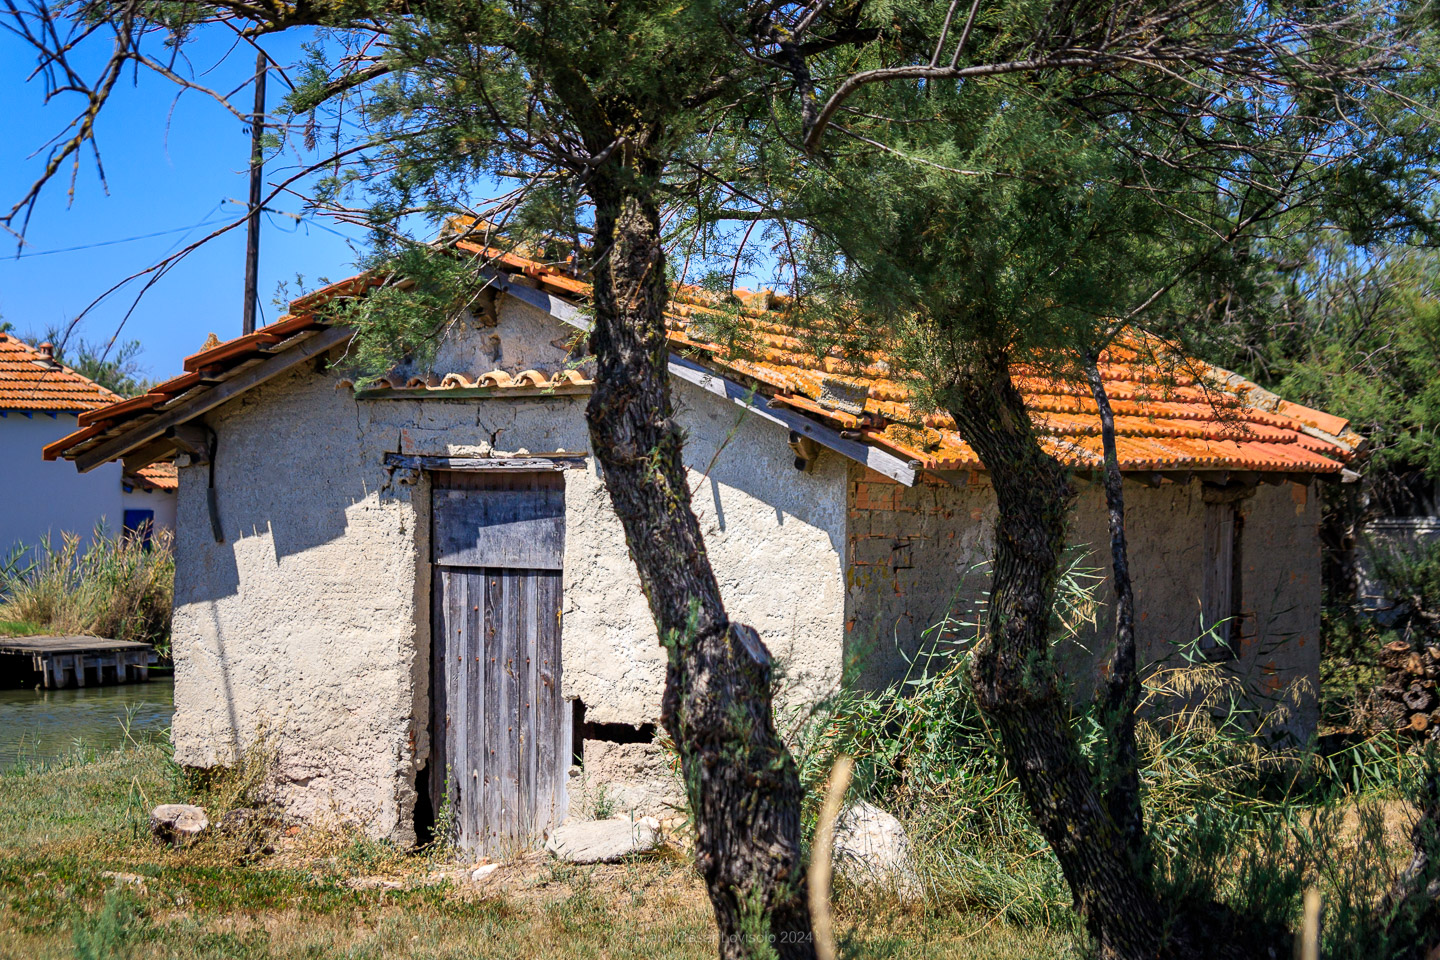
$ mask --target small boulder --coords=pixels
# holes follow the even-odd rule
[[[153,809],[150,816],[151,833],[160,841],[180,845],[191,842],[202,834],[209,826],[209,819],[203,808],[197,806],[184,804],[163,804]]]
[[[396,879],[380,876],[361,876],[346,879],[343,885],[352,890],[396,890],[403,889],[404,885],[403,881]]]
[[[904,901],[918,900],[922,894],[922,887],[915,867],[908,837],[903,826],[894,816],[869,803],[858,801],[844,808],[836,822],[834,849],[835,870],[848,881],[860,887],[879,887],[893,891]]]
[[[627,817],[621,816],[597,821],[567,821],[555,829],[546,844],[546,850],[563,861],[580,864],[614,862],[630,856],[651,852],[661,844],[662,836],[658,819],[646,817],[633,821]]]
[[[475,882],[480,882],[498,870],[500,865],[496,863],[482,865],[473,870],[471,874],[471,880]]]
[[[138,893],[142,895],[148,894],[148,887],[145,878],[139,875],[129,873],[110,871],[101,871],[100,877],[114,881],[114,886],[118,887],[127,886],[133,889]]]

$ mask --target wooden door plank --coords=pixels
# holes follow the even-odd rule
[[[442,568],[432,568],[431,619],[431,731],[429,761],[429,786],[432,809],[437,816],[441,812],[445,791],[445,770],[449,747],[447,685],[447,623],[445,615],[444,594],[447,571]]]
[[[568,773],[573,757],[573,712],[570,702],[564,698],[563,673],[563,576],[557,573],[548,580],[550,597],[546,604],[547,615],[545,621],[550,632],[549,648],[554,661],[555,673],[554,699],[555,711],[553,716],[557,740],[555,771],[554,808],[552,824],[557,825],[564,821],[568,813]]]
[[[537,571],[516,571],[514,576],[517,620],[515,625],[517,702],[516,745],[518,750],[517,807],[522,816],[519,826],[519,839],[533,837],[537,821],[536,790],[536,770],[535,649],[535,594]]]
[[[502,808],[502,789],[500,784],[505,767],[503,760],[505,754],[499,720],[505,716],[507,708],[503,678],[504,664],[500,640],[503,623],[503,587],[499,569],[486,569],[485,574],[485,697],[489,706],[482,729],[486,752],[487,774],[483,804],[485,816],[485,849],[487,853],[498,854]]]
[[[536,716],[534,734],[537,747],[536,766],[536,807],[538,824],[546,834],[557,822],[557,790],[569,767],[569,758],[560,754],[559,714],[562,702],[560,698],[560,666],[558,654],[558,606],[556,602],[561,576],[555,572],[535,574],[534,656],[536,661]]]
[[[524,819],[519,791],[519,783],[522,760],[519,739],[520,720],[523,708],[519,681],[520,669],[519,630],[521,625],[520,600],[520,572],[506,569],[502,575],[504,606],[502,641],[504,668],[503,682],[508,709],[495,720],[500,730],[505,752],[504,774],[501,784],[505,821],[504,837],[507,847],[512,847],[520,837]]]
[[[434,562],[439,565],[538,569],[561,569],[563,555],[564,513],[564,490],[440,490],[433,493],[434,541]]]
[[[448,688],[453,736],[451,748],[448,752],[446,774],[461,847],[468,848],[474,839],[473,798],[465,768],[472,734],[469,716],[470,688],[466,682],[467,670],[466,665],[469,643],[466,633],[465,602],[468,584],[464,571],[454,571],[447,577],[446,604],[448,631]]]
[[[467,726],[468,746],[465,761],[467,781],[472,799],[467,805],[473,825],[472,836],[478,839],[482,835],[479,812],[485,791],[485,757],[482,740],[476,733],[482,729],[486,712],[486,703],[483,686],[484,579],[482,571],[466,571],[466,596],[464,607],[467,641],[465,663],[465,682],[467,690]]]

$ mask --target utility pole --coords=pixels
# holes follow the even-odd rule
[[[249,211],[247,232],[242,333],[246,335],[254,333],[257,301],[260,213],[262,180],[266,74],[266,58],[263,52],[257,51],[255,83],[254,110],[251,127],[251,156],[249,190]]]

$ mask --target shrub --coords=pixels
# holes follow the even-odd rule
[[[1180,904],[1224,903],[1257,932],[1298,926],[1304,889],[1318,887],[1327,902],[1324,941],[1326,957],[1412,957],[1416,922],[1404,915],[1385,920],[1379,905],[1410,855],[1407,839],[1384,829],[1385,813],[1409,815],[1433,778],[1423,757],[1397,754],[1392,738],[1363,741],[1332,752],[1278,746],[1291,704],[1259,702],[1238,676],[1222,666],[1180,657],[1180,666],[1149,673],[1137,725],[1145,810],[1158,884],[1165,902]],[[802,774],[812,797],[818,797],[836,755],[856,757],[855,793],[896,815],[907,828],[926,902],[933,908],[979,909],[1014,923],[1079,926],[1058,864],[1029,817],[1027,806],[977,705],[969,681],[967,649],[954,647],[917,658],[907,678],[883,690],[846,689],[808,729],[800,750]],[[1083,750],[1094,751],[1102,735],[1098,717],[1081,705],[1071,719]],[[839,886],[839,899],[862,895]]]
[[[171,533],[159,530],[147,543],[130,535],[107,536],[102,528],[97,528],[88,547],[82,549],[79,535],[64,533],[57,548],[49,536],[29,550],[17,550],[8,562],[0,566],[0,621],[25,622],[46,633],[82,634],[165,645],[169,639],[173,598],[174,562]]]

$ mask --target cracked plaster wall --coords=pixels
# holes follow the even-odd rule
[[[272,788],[292,814],[358,820],[375,835],[411,838],[415,775],[428,758],[429,585],[428,482],[384,469],[383,454],[484,455],[588,450],[583,396],[449,401],[438,399],[357,401],[333,379],[307,368],[271,381],[208,415],[220,439],[214,474],[226,542],[213,541],[206,503],[207,467],[181,468],[175,621],[177,761],[199,767],[233,764],[239,751],[267,737],[278,753]],[[730,613],[758,628],[779,663],[786,703],[809,703],[839,683],[844,609],[845,463],[828,453],[808,473],[795,470],[786,432],[682,382],[675,382],[676,418],[685,430],[694,506]],[[639,724],[658,721],[665,661],[619,525],[592,460],[586,469],[565,471],[567,519],[562,636],[564,694],[583,700],[590,722]],[[512,298],[501,298],[496,324],[462,324],[438,355],[435,373],[561,368],[571,331]],[[626,749],[586,749],[591,783],[612,776],[634,794],[628,806],[654,809],[675,793],[651,757],[641,777]],[[497,360],[488,339],[495,329],[506,335]]]

